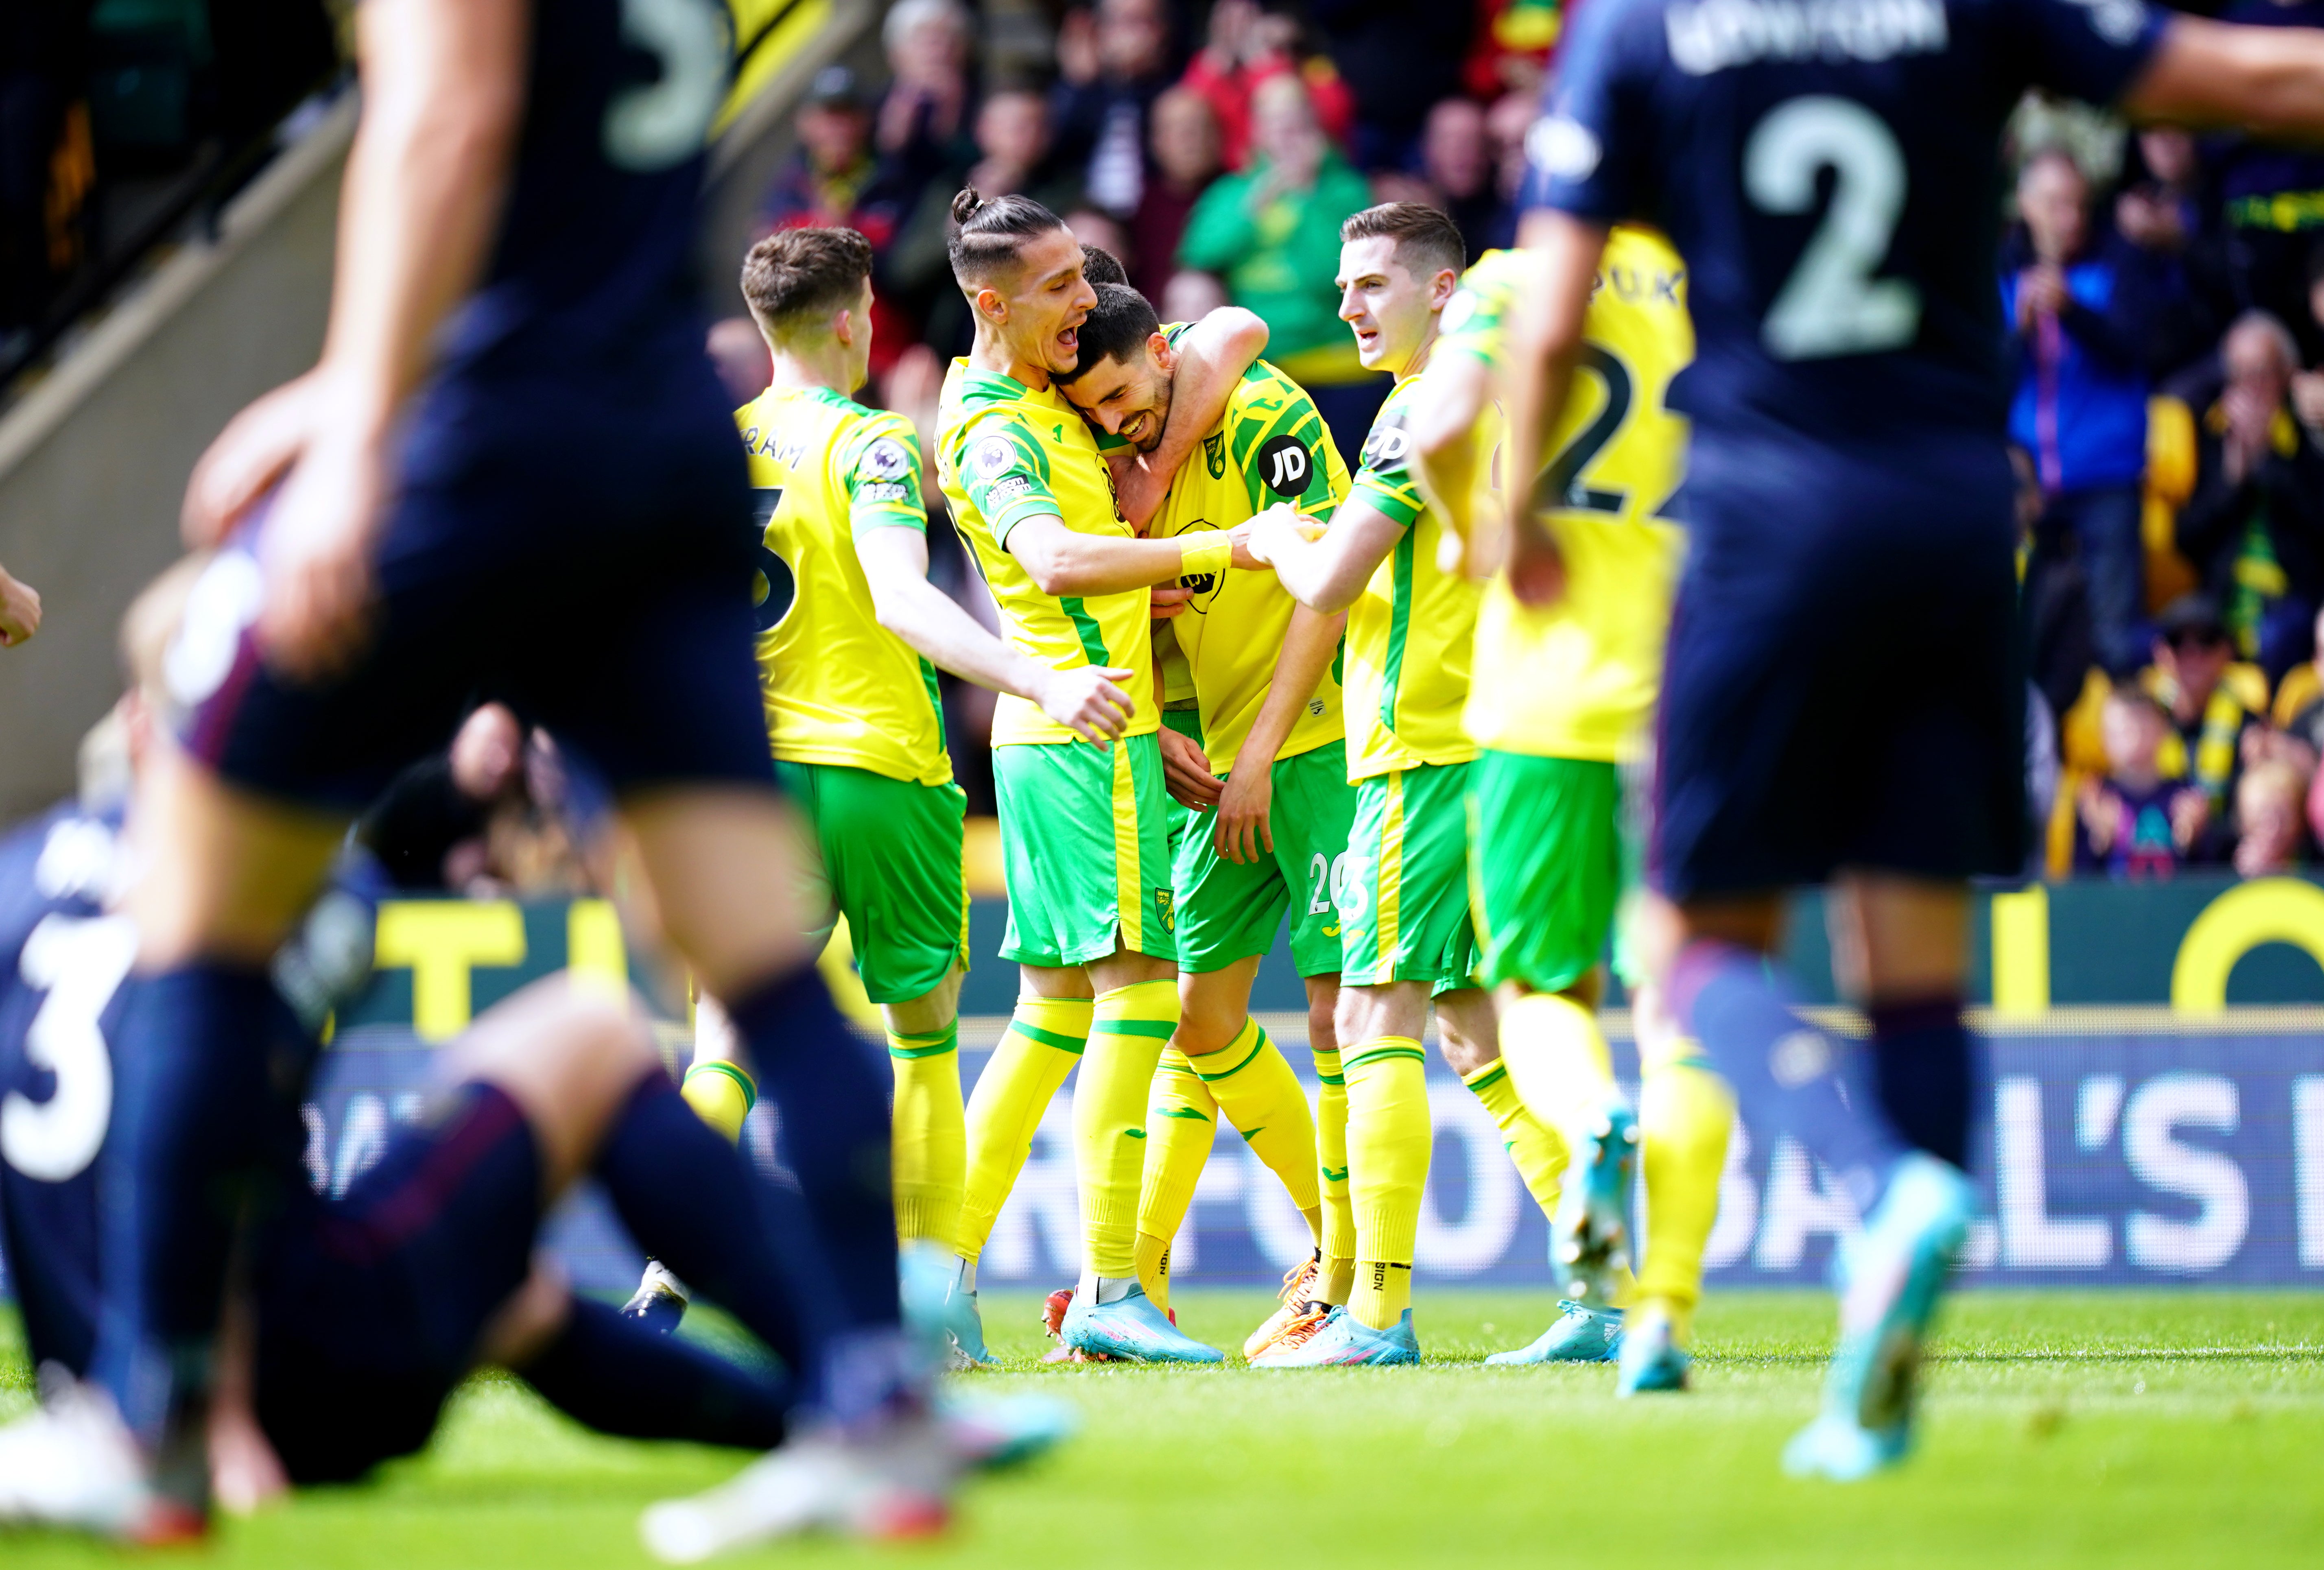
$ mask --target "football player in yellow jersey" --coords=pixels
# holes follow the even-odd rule
[[[1300,603],[1323,614],[1348,611],[1345,692],[1349,769],[1359,793],[1339,894],[1344,970],[1336,1028],[1345,1083],[1347,1159],[1356,1238],[1356,1267],[1344,1307],[1262,1354],[1267,1363],[1410,1363],[1419,1357],[1410,1316],[1410,1276],[1432,1135],[1421,1043],[1433,998],[1446,1060],[1465,1074],[1492,1058],[1494,1034],[1491,1002],[1471,978],[1475,956],[1467,899],[1462,795],[1475,746],[1462,732],[1477,589],[1438,564],[1439,520],[1417,492],[1408,470],[1414,393],[1464,260],[1460,233],[1441,211],[1401,201],[1367,208],[1344,222],[1338,287],[1363,363],[1398,376],[1367,439],[1351,497],[1323,531],[1279,504],[1254,521],[1250,546]]]
[[[1051,383],[1078,361],[1077,329],[1094,301],[1078,243],[1056,216],[1022,196],[984,201],[972,189],[955,197],[949,260],[975,319],[975,339],[954,400],[939,415],[938,477],[1017,649],[1055,670],[1103,666],[1129,694],[1122,735],[1097,746],[1021,701],[1003,697],[994,716],[994,771],[1011,913],[1002,956],[1020,965],[1024,993],[1010,1028],[977,1091],[991,1124],[1028,1135],[1076,1049],[1083,1056],[1074,1104],[1076,1168],[1084,1232],[1084,1270],[1062,1331],[1068,1350],[1140,1361],[1218,1361],[1218,1352],[1180,1334],[1138,1284],[1135,1240],[1148,1086],[1180,1016],[1149,622],[1152,586],[1253,563],[1227,531],[1202,531],[1169,540],[1139,540],[1118,512],[1110,475],[1087,426]],[[990,1220],[964,1213],[963,1233]]]
[[[1346,1281],[1354,1269],[1333,1014],[1342,960],[1332,872],[1343,863],[1352,813],[1335,657],[1345,618],[1299,607],[1269,574],[1192,579],[1192,604],[1163,630],[1185,662],[1199,725],[1191,737],[1167,730],[1160,737],[1173,794],[1216,820],[1196,819],[1174,854],[1182,1020],[1154,1089],[1139,1237],[1139,1265],[1149,1296],[1167,1305],[1168,1245],[1186,1214],[1222,1111],[1283,1181],[1316,1234],[1317,1252],[1286,1280],[1285,1307],[1245,1344],[1252,1353],[1314,1308],[1323,1275]],[[1242,372],[1222,410],[1201,429],[1200,448],[1176,466],[1151,531],[1161,537],[1240,523],[1277,500],[1323,523],[1349,493],[1348,476],[1310,398],[1270,364],[1257,360]],[[1079,366],[1057,383],[1104,437],[1144,454],[1161,448],[1167,428],[1195,425],[1177,388],[1191,328],[1162,328],[1150,303],[1132,288],[1106,285],[1081,330]],[[1294,964],[1307,983],[1310,1039],[1325,1088],[1325,1187],[1319,1189],[1316,1129],[1294,1072],[1248,1009],[1252,981],[1288,911]]]
[[[1618,769],[1642,762],[1683,539],[1666,512],[1683,475],[1686,424],[1664,408],[1668,383],[1693,356],[1681,259],[1656,233],[1618,226],[1607,245],[1587,322],[1581,377],[1545,450],[1554,456],[1528,492],[1564,563],[1563,592],[1544,607],[1521,605],[1495,565],[1504,555],[1506,509],[1493,474],[1478,466],[1468,427],[1491,403],[1510,310],[1531,276],[1529,255],[1497,251],[1479,260],[1449,309],[1413,429],[1421,476],[1472,573],[1491,576],[1480,613],[1466,727],[1482,749],[1470,781],[1471,872],[1484,979],[1497,989],[1503,1056],[1520,1095],[1573,1152],[1575,1169],[1553,1224],[1553,1255],[1573,1298],[1533,1345],[1490,1361],[1529,1363],[1620,1354],[1620,1393],[1684,1388],[1689,1330],[1733,1113],[1725,1085],[1673,1025],[1618,943],[1617,965],[1631,986],[1644,1086],[1635,1117],[1616,1085],[1598,1023],[1599,967],[1629,873]],[[1614,1299],[1625,1292],[1633,1126],[1644,1150],[1650,1226],[1627,1327]]]

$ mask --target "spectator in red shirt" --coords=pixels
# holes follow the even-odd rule
[[[885,254],[894,242],[903,214],[901,192],[872,147],[872,116],[853,69],[835,64],[817,72],[794,122],[799,145],[766,199],[761,213],[761,233],[792,227],[847,226],[863,235],[877,253]],[[913,324],[880,272],[874,272],[872,373],[883,376],[914,334]]]
[[[1319,125],[1343,152],[1349,149],[1357,110],[1353,95],[1330,60],[1304,48],[1298,19],[1282,10],[1264,10],[1252,0],[1219,0],[1212,10],[1206,43],[1187,68],[1182,84],[1201,94],[1211,106],[1221,130],[1221,158],[1227,171],[1242,171],[1250,157],[1251,99],[1260,84],[1284,74],[1296,74],[1306,86]]]

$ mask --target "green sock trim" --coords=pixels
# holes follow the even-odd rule
[[[1176,1033],[1176,1026],[1173,1021],[1133,1019],[1111,1019],[1093,1021],[1093,1034],[1103,1034],[1140,1037],[1166,1041]]]
[[[1425,1053],[1419,1048],[1401,1046],[1379,1047],[1343,1059],[1343,1069],[1351,1069],[1370,1063],[1399,1058],[1425,1063]]]
[[[1247,1131],[1238,1129],[1237,1132],[1248,1142],[1255,1140],[1258,1136],[1265,1131],[1264,1126],[1259,1128]]]
[[[1012,1018],[1009,1030],[1036,1042],[1078,1057],[1084,1053],[1085,1043],[1084,1039],[1043,1029]]]
[[[1344,1168],[1335,1170],[1319,1165],[1319,1172],[1326,1181],[1336,1183],[1345,1182],[1348,1178],[1348,1169]]]
[[[1149,1115],[1159,1115],[1164,1117],[1208,1123],[1212,1121],[1209,1116],[1194,1109],[1179,1107],[1157,1107],[1149,1109]]]
[[[1263,1029],[1255,1029],[1256,1040],[1249,1052],[1231,1067],[1215,1074],[1204,1072],[1201,1067],[1199,1059],[1189,1059],[1194,1065],[1197,1075],[1207,1083],[1214,1083],[1234,1075],[1254,1059],[1270,1042]]]
[[[1705,1056],[1701,1054],[1689,1054],[1672,1060],[1668,1067],[1687,1068],[1716,1073],[1715,1065]]]
[[[754,1108],[757,1095],[755,1082],[749,1073],[737,1065],[720,1060],[690,1066],[682,1083],[690,1082],[696,1076],[705,1074],[721,1074],[730,1078],[742,1090],[745,1099],[746,1113]]]
[[[1147,1138],[1146,1131],[1140,1128],[1131,1128],[1124,1131],[1126,1137],[1136,1139],[1143,1141]]]
[[[958,1024],[956,1020],[941,1031],[935,1033],[907,1034],[890,1032],[887,1037],[889,1052],[891,1057],[908,1060],[917,1060],[956,1051],[958,1041]]]
[[[1319,1073],[1318,1077],[1319,1084],[1344,1087],[1345,1082],[1344,1075],[1325,1075]]]
[[[1484,1069],[1478,1072],[1475,1077],[1463,1081],[1473,1093],[1480,1093],[1499,1080],[1507,1077],[1508,1071],[1505,1061],[1498,1059]]]

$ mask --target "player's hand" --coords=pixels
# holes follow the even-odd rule
[[[206,449],[192,471],[181,506],[181,534],[189,549],[215,548],[249,509],[280,480],[303,450],[314,428],[314,379],[311,373],[276,388],[244,407]]]
[[[387,485],[387,463],[382,441],[318,432],[284,481],[261,532],[257,550],[265,591],[257,625],[258,641],[272,664],[294,677],[310,679],[343,669],[366,637],[372,594],[372,544]]]
[[[1149,617],[1151,621],[1167,621],[1184,614],[1196,593],[1176,580],[1151,587]]]
[[[1037,701],[1049,719],[1070,729],[1090,742],[1104,747],[1122,733],[1134,711],[1134,704],[1120,684],[1132,679],[1134,672],[1125,669],[1085,667],[1050,672],[1042,684]]]
[[[1193,811],[1206,811],[1217,804],[1223,786],[1213,774],[1207,756],[1194,742],[1165,725],[1157,734],[1164,766],[1166,788],[1174,799]]]
[[[1213,836],[1215,848],[1227,860],[1240,864],[1259,862],[1262,854],[1273,854],[1270,818],[1271,806],[1271,769],[1265,760],[1238,757],[1222,790]]]
[[[1521,605],[1538,608],[1556,603],[1565,593],[1567,574],[1562,552],[1551,535],[1535,521],[1512,528],[1508,571],[1511,591]]]
[[[2210,820],[2211,808],[2209,796],[2202,790],[2190,788],[2180,791],[2172,798],[2169,808],[2174,840],[2181,853],[2189,851],[2204,832]]]
[[[2038,316],[2058,317],[2062,315],[2070,302],[2070,295],[2063,270],[2055,263],[2039,263],[2025,272],[2020,289],[2020,325],[2031,327],[2031,318]]]
[[[1279,557],[1299,542],[1320,538],[1324,529],[1302,518],[1289,503],[1277,503],[1231,531],[1240,536],[1236,545],[1236,566],[1272,567]]]
[[[30,639],[39,629],[42,619],[42,600],[36,591],[0,568],[0,647],[14,646]]]

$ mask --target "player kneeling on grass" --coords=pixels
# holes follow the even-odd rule
[[[772,381],[762,395],[736,411],[761,518],[756,608],[759,668],[777,771],[816,836],[805,909],[825,937],[844,918],[869,1000],[882,1010],[894,1081],[892,1177],[907,1315],[944,1335],[956,1367],[988,1362],[974,1295],[954,1251],[965,1179],[966,1138],[957,1053],[957,996],[967,961],[963,794],[953,780],[935,674],[936,666],[1036,706],[1047,722],[1094,743],[1120,734],[1131,705],[1102,664],[1053,670],[991,634],[928,580],[924,464],[909,421],[852,400],[867,377],[872,344],[871,244],[852,229],[806,228],[782,231],[754,245],[742,265],[740,288],[772,355]],[[743,1065],[698,1048],[686,1094],[731,1140],[756,1091]],[[675,1325],[676,1287],[662,1271],[632,1299],[633,1311]]]
[[[1333,1020],[1342,959],[1333,872],[1343,867],[1355,792],[1348,781],[1336,655],[1345,618],[1299,606],[1270,574],[1225,572],[1181,579],[1192,600],[1167,625],[1192,681],[1195,735],[1166,727],[1159,738],[1172,795],[1195,812],[1173,854],[1182,1018],[1152,1089],[1139,1227],[1139,1272],[1149,1296],[1167,1307],[1168,1246],[1186,1214],[1222,1112],[1282,1181],[1314,1233],[1315,1252],[1286,1279],[1284,1307],[1245,1343],[1253,1354],[1295,1326],[1312,1327],[1346,1298],[1354,1266],[1353,1224],[1347,1196],[1343,1100]],[[1145,297],[1128,286],[1104,285],[1080,331],[1080,363],[1056,384],[1104,438],[1150,460],[1174,432],[1190,433],[1147,533],[1160,540],[1241,523],[1278,501],[1321,524],[1348,495],[1349,477],[1307,393],[1254,354],[1218,400],[1178,374],[1194,325],[1162,326]],[[1287,1062],[1248,1010],[1253,979],[1287,911],[1294,963],[1307,984],[1310,1041],[1325,1089],[1321,1182],[1316,1124]]]

